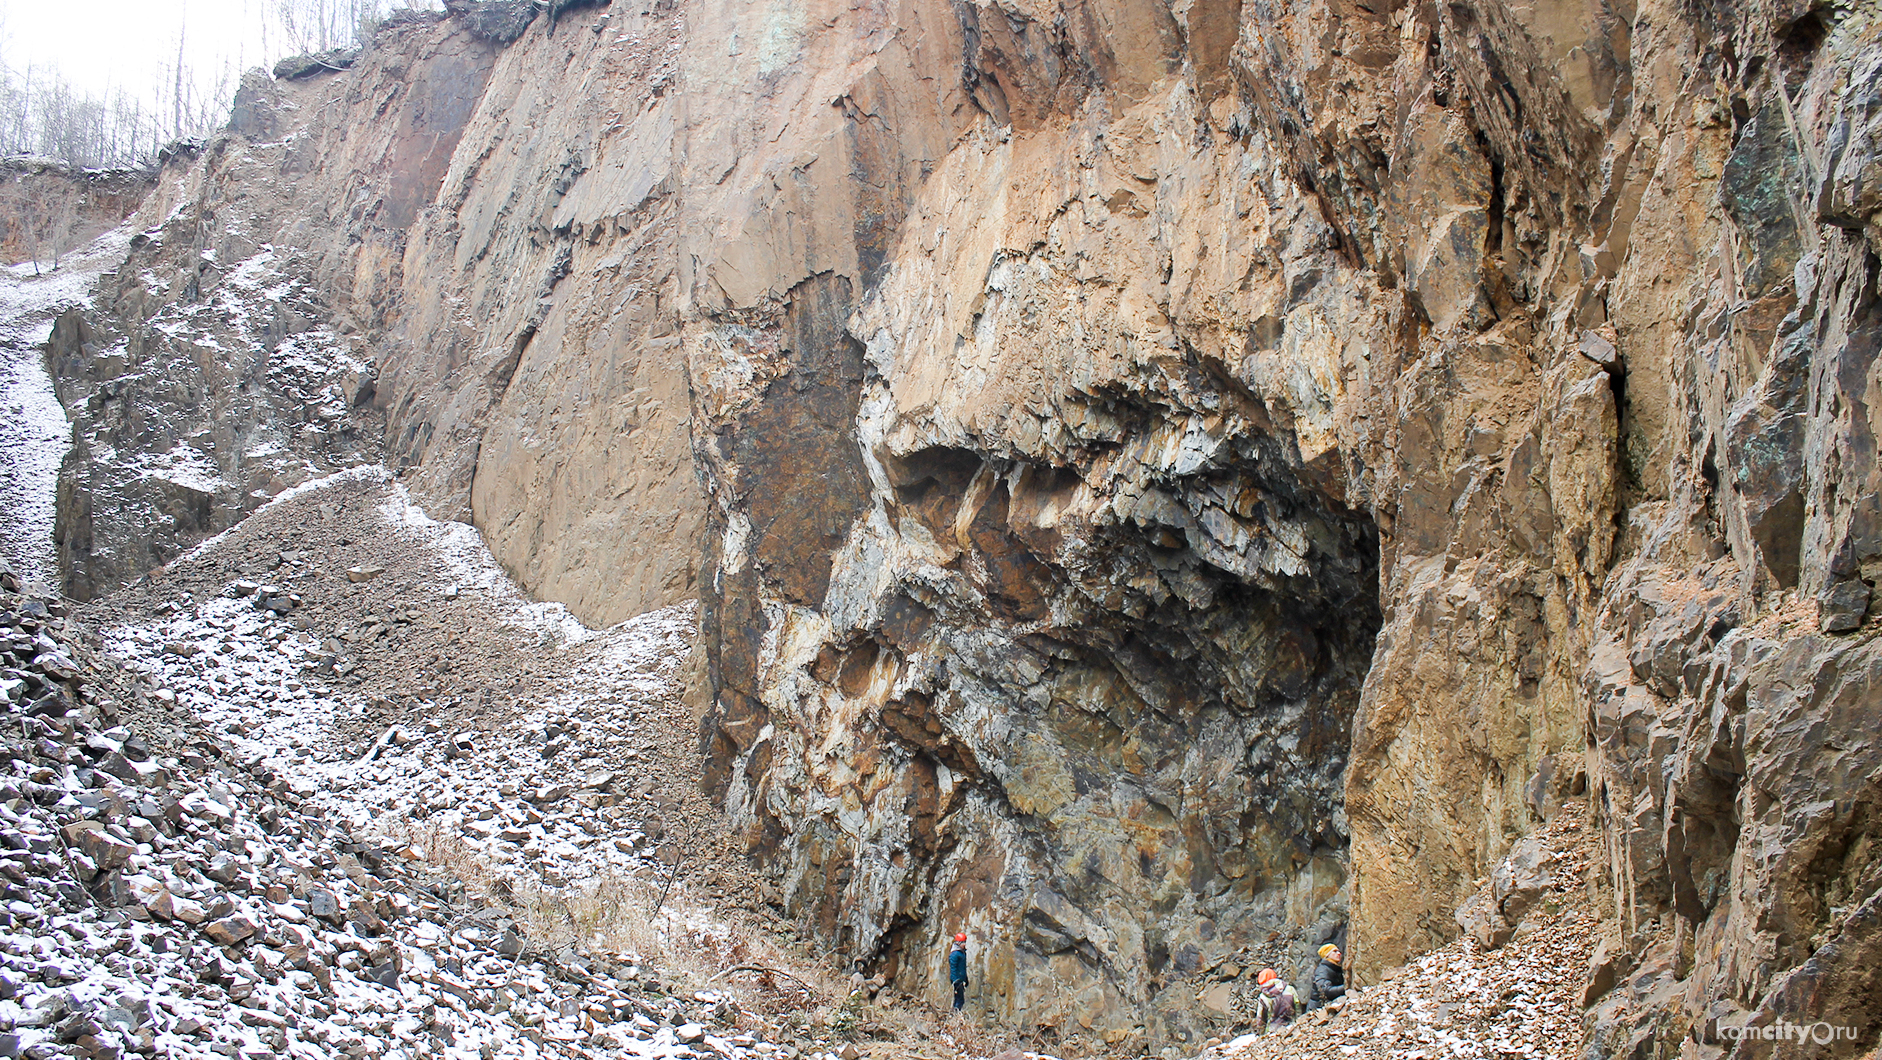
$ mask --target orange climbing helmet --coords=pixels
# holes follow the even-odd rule
[[[1268,983],[1278,978],[1277,972],[1271,968],[1260,970],[1256,980],[1258,986],[1264,986]]]
[[[967,935],[964,933],[957,933],[954,937],[954,941],[958,943],[965,943],[967,940]]]

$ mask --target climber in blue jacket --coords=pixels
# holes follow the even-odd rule
[[[964,1008],[965,990],[968,984],[966,948],[967,937],[965,933],[957,933],[954,937],[948,960],[949,979],[953,988],[953,1009],[958,1012]]]

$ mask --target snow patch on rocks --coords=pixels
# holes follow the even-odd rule
[[[53,587],[59,580],[53,537],[58,471],[71,442],[72,429],[48,373],[43,348],[58,314],[85,303],[101,275],[123,262],[131,236],[127,227],[104,234],[64,259],[58,269],[27,263],[0,268],[0,499],[0,557],[31,584]]]
[[[675,709],[675,683],[692,637],[692,605],[657,611],[606,630],[569,630],[558,613],[529,604],[461,531],[411,515],[399,494],[375,510],[434,559],[435,581],[398,587],[403,610],[348,586],[375,609],[340,642],[306,618],[316,583],[346,580],[283,552],[272,582],[235,579],[219,594],[176,592],[152,613],[125,614],[91,642],[52,605],[0,592],[0,668],[6,675],[0,753],[0,1051],[40,1060],[63,1054],[117,1060],[133,1055],[239,1060],[328,1057],[374,1060],[817,1056],[776,1040],[728,992],[687,990],[632,949],[536,935],[540,923],[478,896],[460,868],[492,888],[530,888],[543,907],[598,909],[594,881],[666,880],[676,859],[661,841],[663,805],[618,780],[647,746],[644,727]],[[440,622],[426,605],[473,590],[514,621],[518,652],[557,651],[561,676],[530,710],[474,716],[446,701],[424,702],[361,745],[359,718],[387,707],[375,689],[342,672],[364,643]],[[656,929],[704,940],[727,929],[697,904],[677,905]],[[143,737],[115,716],[125,703],[178,723],[177,740]],[[243,545],[241,527],[196,560]],[[547,630],[556,645],[532,645]]]
[[[418,535],[435,550],[450,580],[444,588],[446,592],[482,591],[510,624],[536,632],[539,647],[551,644],[573,645],[585,642],[594,634],[562,604],[532,601],[510,580],[473,526],[459,522],[434,520],[410,500],[408,491],[400,485],[384,504],[384,516],[393,527]]]

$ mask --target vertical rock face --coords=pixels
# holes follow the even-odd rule
[[[728,810],[777,874],[780,903],[910,990],[942,990],[934,968],[949,933],[971,933],[983,1003],[1012,1023],[1164,1039],[1199,1027],[1190,975],[1206,955],[1256,945],[1299,964],[1341,915],[1347,835],[1340,793],[1351,719],[1377,631],[1378,538],[1338,448],[1335,423],[1347,381],[1340,350],[1327,313],[1372,325],[1364,294],[1315,266],[1289,276],[1281,257],[1323,239],[1324,227],[1272,177],[1273,158],[1204,118],[1180,70],[1179,24],[1146,5],[1075,33],[991,9],[960,12],[971,70],[963,103],[981,110],[922,182],[874,288],[867,267],[792,290],[785,319],[736,347],[707,316],[692,367],[706,409],[734,409],[701,446],[719,493],[706,623],[717,693],[706,735]],[[791,318],[865,291],[834,336]],[[1113,89],[1136,97],[1127,117],[1110,122],[1097,105]],[[1302,305],[1320,282],[1338,285],[1325,307]],[[780,488],[797,511],[779,518]],[[1151,50],[1117,55],[1124,39]],[[1202,233],[1234,232],[1223,248]]]
[[[758,151],[789,171],[752,204],[710,191],[687,330],[711,516],[705,610],[715,703],[704,724],[715,784],[776,877],[780,901],[853,955],[930,992],[947,932],[975,931],[990,1006],[1004,1018],[1125,1037],[1180,1035],[1193,1025],[1169,986],[1198,961],[1258,940],[1320,941],[1346,913],[1362,979],[1457,931],[1452,912],[1535,821],[1564,798],[1593,798],[1609,832],[1616,938],[1628,988],[1591,998],[1598,1047],[1721,1048],[1744,1020],[1871,1020],[1868,819],[1875,723],[1840,708],[1871,675],[1878,548],[1869,390],[1876,384],[1873,148],[1877,26],[1866,10],[1569,4],[955,5],[958,57],[888,84],[960,83],[945,152],[924,167],[880,264],[852,250],[862,210],[826,152]],[[823,58],[832,30],[792,52],[839,94],[850,84]],[[801,322],[853,298],[840,331]],[[819,102],[797,113],[816,129],[837,118]],[[899,119],[863,106],[858,127]]]
[[[1186,976],[1243,947],[1299,970],[1316,943],[1342,932],[1362,982],[1459,930],[1453,913],[1545,814],[1585,797],[1603,822],[1611,933],[1587,989],[1592,1049],[1635,1057],[1797,1051],[1741,1027],[1830,1021],[1878,1035],[1876,817],[1882,364],[1882,28],[1870,4],[1446,3],[885,0],[860,6],[692,1],[642,10],[483,4],[394,26],[341,75],[250,87],[233,134],[171,170],[105,312],[63,324],[53,352],[85,436],[65,506],[72,577],[101,585],[225,522],[278,477],[381,451],[436,510],[473,519],[526,585],[604,620],[699,591],[705,667],[701,727],[709,784],[769,874],[773,900],[848,958],[940,1001],[944,935],[969,930],[978,998],[1003,1021],[1126,1042],[1192,1037],[1205,1019]],[[277,354],[240,361],[191,331],[207,285],[254,285],[268,317],[223,315],[263,349],[316,332],[335,418],[283,432]],[[163,471],[205,460],[227,486],[171,498]]]
[[[401,317],[385,336],[381,381],[389,462],[435,510],[475,522],[506,569],[531,591],[565,602],[588,622],[608,624],[693,596],[702,501],[690,459],[688,390],[675,317],[678,224],[672,150],[680,112],[671,92],[681,22],[674,14],[589,8],[537,23],[499,55],[432,201],[421,210],[397,268]],[[500,7],[533,14],[528,4],[488,4],[484,16]]]
[[[313,476],[379,457],[382,429],[371,337],[387,324],[395,262],[424,190],[437,181],[488,74],[495,50],[432,21],[398,22],[348,77],[277,85],[254,73],[245,81],[231,134],[171,156],[136,216],[129,260],[100,284],[93,311],[68,314],[54,330],[48,353],[53,376],[74,422],[76,444],[61,475],[58,540],[67,593],[82,598],[110,589],[228,526],[281,490]]]
[[[19,157],[0,162],[0,255],[6,263],[39,262],[49,269],[56,259],[116,226],[136,210],[151,188],[154,174],[144,169],[87,170],[39,158]]]
[[[673,16],[594,16],[551,32],[547,26],[504,49],[486,18],[394,18],[347,72],[276,83],[257,73],[245,81],[229,131],[193,158],[176,159],[134,223],[146,229],[92,314],[75,315],[53,339],[53,362],[82,437],[66,474],[60,536],[70,592],[86,596],[159,564],[309,474],[383,458],[438,512],[474,520],[518,581],[602,624],[692,596],[700,502],[687,439],[688,393],[673,314],[676,232],[669,158],[676,113],[666,94],[678,22]]]

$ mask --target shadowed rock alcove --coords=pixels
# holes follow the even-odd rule
[[[731,724],[723,707],[706,721],[722,796],[778,888],[775,903],[898,989],[919,994],[935,986],[929,959],[957,929],[976,939],[981,995],[1003,1020],[1050,1034],[1082,1029],[1181,1040],[1200,1032],[1205,1017],[1191,976],[1233,954],[1305,973],[1313,947],[1344,923],[1348,861],[1342,783],[1352,720],[1379,628],[1377,529],[1330,494],[1249,392],[1220,379],[1213,414],[1141,388],[1064,396],[1060,415],[1103,426],[1056,462],[996,445],[872,443],[864,459],[875,474],[872,507],[837,558],[820,608],[802,608],[769,570],[739,576],[761,586],[756,607],[725,601],[720,610],[763,616],[753,643],[764,724]]]

